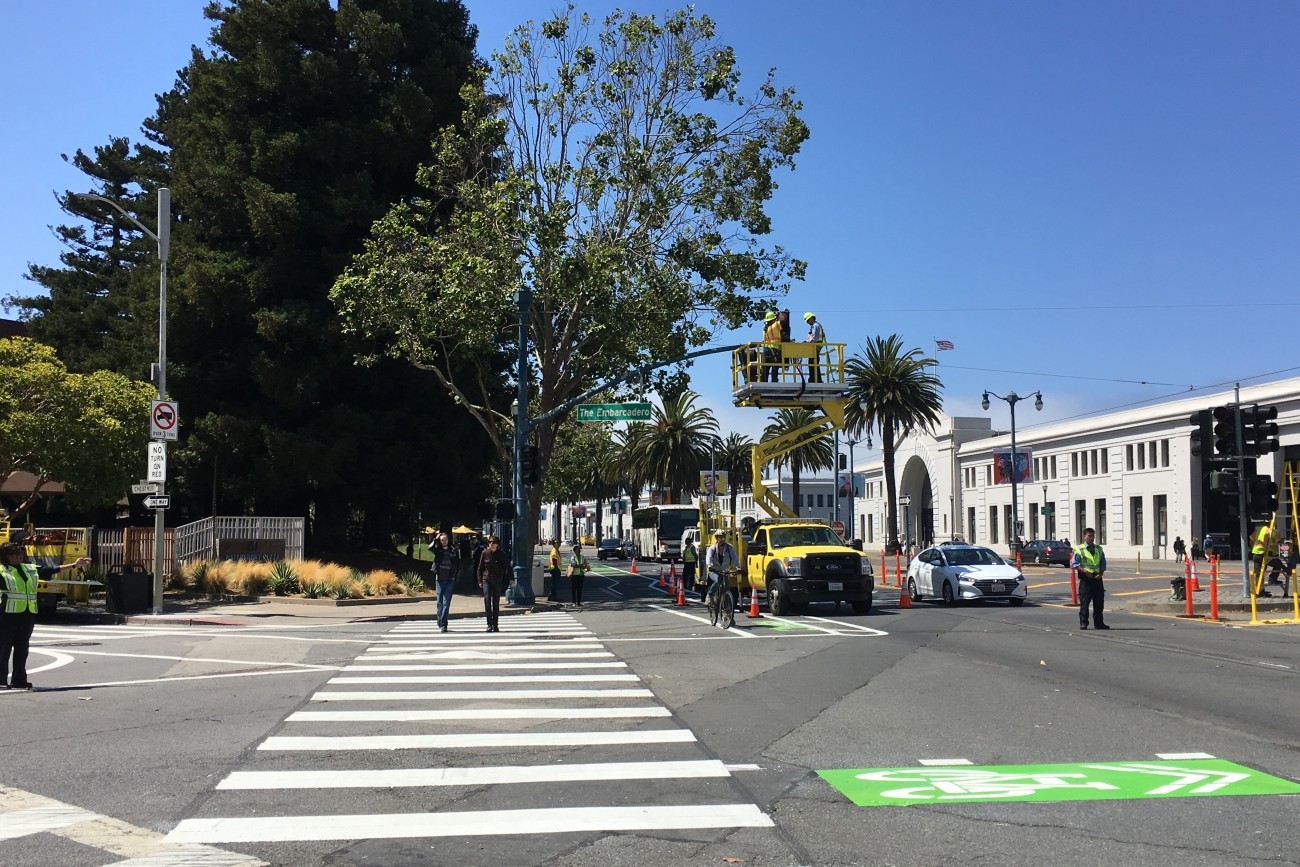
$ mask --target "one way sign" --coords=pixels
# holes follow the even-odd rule
[[[170,502],[170,495],[153,495],[146,497],[143,501],[143,506],[147,509],[165,509],[169,508]]]

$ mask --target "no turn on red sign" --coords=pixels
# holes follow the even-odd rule
[[[157,441],[176,441],[178,437],[178,421],[179,417],[178,404],[172,401],[154,400],[151,405],[150,430],[150,439]]]

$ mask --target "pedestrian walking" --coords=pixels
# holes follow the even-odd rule
[[[551,577],[551,586],[548,601],[557,602],[561,601],[560,590],[560,581],[562,572],[561,555],[557,540],[552,538],[548,561],[548,570]]]
[[[486,548],[480,561],[477,577],[478,586],[483,595],[488,632],[499,632],[500,597],[503,591],[504,585],[510,574],[510,561],[501,546],[499,537],[494,534],[487,538]]]
[[[581,544],[575,544],[572,549],[568,571],[571,587],[571,599],[573,606],[582,607],[582,597],[586,573],[590,568],[589,563],[581,552]]]
[[[1185,544],[1180,536],[1176,536],[1172,546],[1176,557],[1175,563],[1181,563],[1185,561],[1186,549]]]
[[[1103,616],[1104,606],[1104,593],[1103,576],[1107,566],[1105,555],[1101,546],[1095,544],[1095,532],[1093,528],[1085,528],[1083,535],[1084,543],[1074,549],[1071,565],[1077,572],[1079,587],[1079,612],[1080,628],[1084,630],[1088,629],[1088,611],[1091,604],[1093,627],[1099,630],[1109,630],[1109,626],[1105,624]]]
[[[1216,553],[1214,542],[1211,534],[1208,531],[1203,538],[1202,546],[1203,552],[1207,557]]]
[[[460,554],[456,547],[451,544],[449,536],[444,532],[437,536],[432,554],[437,603],[437,621],[441,632],[448,632],[449,612],[455,587],[456,576],[459,568]]]
[[[10,542],[0,547],[0,686],[6,689],[34,689],[26,670],[30,641],[34,629],[38,607],[37,581],[48,580],[61,570],[83,567],[92,563],[89,557],[83,557],[73,563],[52,567],[37,565],[25,562],[25,549],[20,543]],[[9,677],[11,655],[12,659],[12,681]]]
[[[806,311],[803,317],[809,328],[807,342],[815,344],[814,351],[809,373],[809,383],[819,383],[823,381],[822,373],[820,365],[820,351],[826,340],[823,326],[816,318],[814,313]]]

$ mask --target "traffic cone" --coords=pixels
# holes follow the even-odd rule
[[[910,609],[912,606],[912,602],[910,596],[909,588],[903,587],[905,588],[900,589],[899,606],[900,609]]]
[[[759,618],[762,616],[760,612],[756,585],[751,584],[751,594],[750,605],[748,615],[751,618]]]
[[[686,603],[682,583],[680,579],[676,581],[676,597],[675,604],[679,607],[685,607]]]
[[[631,559],[630,574],[637,574],[637,569],[635,556]]]
[[[670,566],[669,579],[676,579],[677,575],[675,567],[675,560],[670,560]]]
[[[663,570],[661,564],[659,568],[658,581],[658,586],[661,590],[667,587]]]

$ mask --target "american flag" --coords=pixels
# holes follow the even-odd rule
[[[955,349],[953,342],[948,340],[935,340],[936,346],[936,351],[951,350]]]

